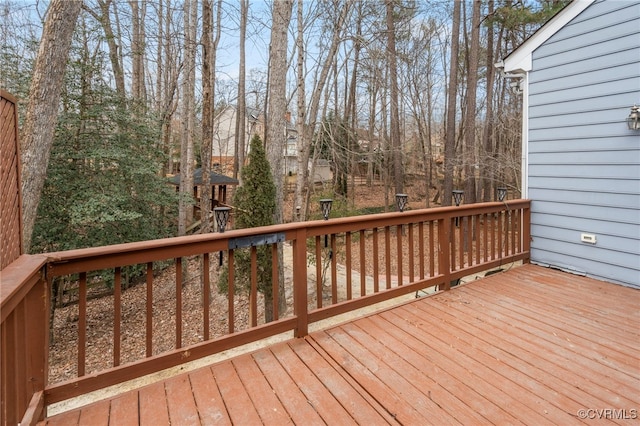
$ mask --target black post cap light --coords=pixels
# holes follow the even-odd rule
[[[496,188],[497,200],[503,202],[507,194],[507,188],[505,187],[498,187],[499,188]]]
[[[222,233],[225,231],[228,221],[229,217],[229,213],[231,209],[230,207],[215,207],[214,210],[215,219],[218,227],[218,232]]]
[[[396,203],[397,209],[398,211],[403,212],[408,202],[408,195],[406,194],[401,194],[399,193],[395,195],[396,199]]]
[[[332,203],[332,199],[321,199],[320,201],[321,209],[324,219],[324,220],[328,220],[331,211]]]
[[[452,193],[454,200],[456,206],[459,206],[461,203],[464,195],[464,191],[460,190],[453,190]]]

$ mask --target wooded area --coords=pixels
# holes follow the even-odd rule
[[[217,113],[227,106],[237,108],[233,169],[227,173],[240,177],[252,134],[245,133],[246,108],[250,104],[264,116],[264,144],[276,187],[275,223],[308,218],[314,187],[308,160],[327,159],[333,168],[335,198],[352,199],[356,175],[365,178],[370,185],[376,176],[383,181],[386,201],[402,191],[409,175],[425,185],[425,208],[437,192],[439,205],[451,205],[451,189],[465,189],[465,203],[494,199],[495,187],[506,186],[517,198],[520,184],[520,98],[508,79],[496,72],[493,66],[567,2],[556,0],[382,1],[329,0],[325,1],[123,0],[52,0],[48,2],[7,1],[0,8],[3,22],[0,85],[20,100],[25,249],[33,251],[51,251],[184,234],[193,219],[193,169],[201,166],[206,176],[214,166],[211,153]],[[286,149],[289,127],[295,128],[298,171],[292,211],[284,211],[285,182],[282,161]],[[212,230],[209,220],[212,193],[203,187],[199,207],[204,231]],[[180,172],[183,177],[178,195],[165,182],[166,174]]]

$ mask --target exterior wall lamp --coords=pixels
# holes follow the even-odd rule
[[[640,130],[640,107],[636,105],[635,104],[632,108],[631,106],[631,111],[629,115],[626,120],[627,124],[629,130]]]
[[[503,202],[507,194],[507,188],[505,187],[498,187],[497,189],[496,187],[496,192],[498,201]]]
[[[408,202],[408,195],[406,194],[396,194],[395,196],[396,198],[396,202],[397,210],[401,212],[403,212]]]

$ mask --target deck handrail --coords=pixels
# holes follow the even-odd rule
[[[12,378],[2,375],[2,423],[24,416],[25,404],[7,400],[7,390],[18,383],[43,383],[26,392],[22,399],[30,399],[37,394],[40,407],[161,370],[287,331],[301,337],[307,334],[310,323],[429,287],[448,290],[452,282],[462,277],[515,261],[529,261],[530,200],[511,200],[450,207],[445,207],[284,224],[271,226],[59,252],[36,256],[25,256],[19,261],[31,265],[25,273],[34,277],[29,285],[39,293],[24,298],[30,310],[37,308],[40,314],[33,317],[26,315],[15,294],[27,294],[29,290],[14,290],[9,298],[2,292],[3,373],[8,370],[5,339],[14,338],[17,322],[8,318],[18,314],[25,330],[36,330],[37,344],[30,343],[24,348],[27,352],[48,347],[50,287],[56,278],[64,276],[77,285],[78,305],[77,350],[78,354],[77,377],[58,383],[46,383],[48,364],[46,349],[35,357],[31,367]],[[280,312],[275,288],[274,320],[268,323],[257,323],[256,262],[251,263],[250,323],[246,329],[237,329],[234,323],[234,285],[230,285],[227,319],[230,331],[224,336],[209,336],[209,311],[203,308],[205,338],[196,343],[182,345],[182,259],[200,255],[203,306],[208,306],[212,280],[209,271],[219,252],[223,252],[226,265],[233,269],[238,244],[246,246],[255,260],[256,240],[270,245],[274,261],[283,242],[292,245],[291,265],[292,277],[293,312]],[[113,339],[114,360],[111,367],[90,372],[86,365],[87,330],[87,273],[111,269],[116,283],[114,290],[114,336],[120,333],[121,267],[146,264],[147,302],[141,313],[146,329],[146,354],[141,359],[121,364],[119,335]],[[154,316],[153,308],[154,263],[175,258],[176,338],[175,348],[154,354],[153,332]],[[25,284],[10,283],[4,270],[1,287],[11,286],[19,288]],[[44,415],[35,408],[35,419]],[[345,275],[343,280],[338,279],[338,269]],[[280,271],[272,269],[274,281]],[[12,312],[4,312],[10,301]],[[315,284],[311,278],[315,269]]]

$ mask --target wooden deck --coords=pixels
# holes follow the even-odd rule
[[[47,419],[46,425],[211,424],[403,424],[601,424],[605,419],[615,424],[638,424],[640,411],[640,291],[535,266],[529,264],[428,297],[296,339],[212,365]]]

